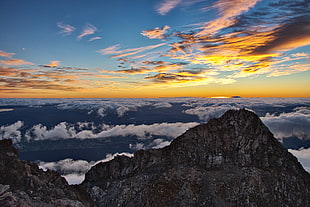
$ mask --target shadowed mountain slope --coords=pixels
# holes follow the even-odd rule
[[[85,190],[78,186],[70,186],[63,177],[61,177],[59,173],[49,170],[45,172],[43,170],[39,169],[37,165],[26,161],[19,160],[17,150],[12,145],[12,140],[0,140],[0,206],[3,207],[78,207],[91,207],[95,206],[91,198]]]
[[[206,124],[196,126],[177,138],[168,146],[162,149],[143,150],[136,152],[133,158],[120,156],[107,163],[100,163],[93,167],[86,175],[85,180],[82,184],[91,195],[98,206],[214,206],[218,207],[239,206],[309,206],[310,194],[310,176],[302,167],[295,157],[286,150],[273,136],[269,130],[254,113],[245,109],[227,111],[221,118],[211,120]]]

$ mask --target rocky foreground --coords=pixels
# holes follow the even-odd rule
[[[0,207],[91,207],[95,206],[94,203],[89,195],[85,190],[78,186],[70,186],[60,174],[54,171],[50,171],[44,172],[43,170],[39,169],[37,165],[26,161],[22,161],[18,159],[18,152],[12,145],[12,140],[0,140]]]
[[[0,207],[22,206],[33,207],[45,206],[49,207],[56,206],[80,207],[103,206],[200,206],[226,207],[233,206],[303,206],[310,206],[310,174],[305,171],[295,157],[286,150],[273,136],[268,129],[254,113],[243,109],[228,111],[220,118],[211,120],[206,124],[200,125],[191,129],[173,141],[170,146],[160,149],[143,150],[136,152],[133,158],[119,156],[109,162],[96,164],[86,175],[85,181],[79,186],[69,186],[65,180],[56,172],[50,171],[44,172],[35,165],[28,162],[18,160],[18,154],[9,139],[0,141]]]

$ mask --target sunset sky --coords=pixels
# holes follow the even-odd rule
[[[226,96],[259,97],[310,97],[310,0],[134,0],[91,0],[0,0],[0,97],[86,97],[160,97],[183,96],[208,97]]]

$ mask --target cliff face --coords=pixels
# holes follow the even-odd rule
[[[11,140],[1,140],[0,143],[0,207],[16,207],[14,206],[27,207],[90,207],[95,206],[88,193],[78,186],[69,186],[65,179],[60,176],[56,171],[49,171],[45,172],[37,167],[38,166],[29,162],[19,160],[17,150],[12,145]]]
[[[120,156],[109,162],[96,165],[86,174],[85,180],[82,184],[92,196],[98,206],[226,206],[310,206],[310,176],[302,167],[295,157],[288,152],[273,136],[260,120],[258,116],[251,112],[242,109],[237,111],[232,110],[227,112],[220,118],[211,120],[206,124],[192,128],[172,142],[170,146],[156,150],[144,150],[136,152],[133,158]]]

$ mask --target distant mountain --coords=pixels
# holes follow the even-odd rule
[[[310,206],[310,176],[302,167],[295,157],[291,154],[277,141],[269,130],[253,112],[242,109],[228,111],[221,117],[217,119],[212,119],[207,123],[193,128],[177,138],[168,146],[161,149],[141,150],[135,153],[133,158],[119,156],[109,162],[98,164],[90,169],[82,185],[90,194],[98,206],[213,206],[217,207],[240,206]]]
[[[24,207],[90,207],[95,206],[87,192],[78,186],[70,186],[60,174],[54,171],[44,171],[38,168],[38,166],[32,163],[25,161],[18,160],[18,152],[12,145],[12,140],[0,140],[0,207],[15,207],[17,206]]]

